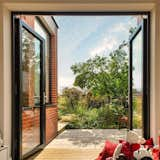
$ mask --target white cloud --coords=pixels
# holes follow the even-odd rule
[[[124,23],[119,23],[114,25],[109,29],[108,29],[105,31],[104,32],[105,37],[104,38],[99,45],[97,43],[96,46],[98,46],[91,50],[92,51],[88,54],[92,57],[94,57],[96,55],[101,55],[99,56],[105,55],[105,56],[109,54],[111,51],[115,50],[122,41],[122,37],[119,37],[120,33],[124,33],[125,34],[124,37],[125,37],[129,36],[129,32],[128,31],[130,27],[129,28],[129,23],[126,24],[126,22]],[[127,49],[126,50],[127,52]]]
[[[127,23],[118,23],[120,24],[115,24],[110,30],[109,32],[111,32],[114,33],[112,32],[116,33],[120,32],[124,32],[128,31],[128,25],[125,24]]]
[[[118,44],[118,40],[114,37],[109,36],[109,37],[103,39],[102,42],[103,43],[101,43],[90,52],[90,56],[93,57],[96,55],[102,55],[106,54],[110,52],[114,49],[115,49],[115,48]]]
[[[61,92],[63,88],[68,87],[72,87],[73,85],[74,79],[74,75],[69,77],[67,76],[68,77],[59,76],[58,79],[58,91]]]
[[[113,25],[108,32],[113,33],[125,32],[124,33],[128,32],[131,27],[136,27],[137,23],[137,19],[134,17],[130,18],[127,22],[123,22]]]

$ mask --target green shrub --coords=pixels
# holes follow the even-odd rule
[[[76,128],[83,129],[91,129],[95,128],[96,129],[100,128],[104,129],[109,128],[118,128],[118,118],[122,113],[122,109],[117,109],[122,107],[111,106],[113,105],[108,105],[98,108],[86,108],[86,106],[78,105],[78,107],[77,105],[73,111],[72,109],[72,114],[73,112],[75,116],[76,114],[76,118],[72,121],[71,120],[67,128],[74,129],[78,129]]]
[[[69,107],[71,106],[66,105],[66,101],[63,98],[59,97],[60,98],[59,103],[59,120],[60,120],[64,122],[69,122],[69,124],[67,127],[67,128],[74,129],[99,129],[97,128],[105,129],[112,128],[110,129],[119,128],[119,118],[123,116],[128,116],[128,109],[127,109],[122,106],[115,104],[110,104],[102,106],[98,108],[88,107],[85,103],[81,103],[81,101],[78,102],[76,106],[75,104],[74,107]],[[142,127],[141,116],[139,109],[139,106],[137,106],[137,102],[135,100],[134,113],[133,120],[133,124],[134,128],[140,128]],[[128,126],[123,126],[126,127]]]
[[[134,113],[133,120],[133,128],[137,129],[138,127],[138,129],[142,128],[142,116],[140,114]]]

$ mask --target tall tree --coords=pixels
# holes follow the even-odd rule
[[[93,58],[88,59],[86,62],[78,63],[75,64],[71,66],[71,68],[73,72],[76,76],[75,78],[74,85],[77,86],[81,87],[83,89],[85,88],[89,90],[95,95],[107,96],[110,99],[117,99],[123,106],[128,96],[128,56],[124,49],[123,48],[126,44],[127,43],[123,43],[119,48],[111,53],[108,57],[100,56],[96,56]]]

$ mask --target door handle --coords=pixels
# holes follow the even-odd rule
[[[43,92],[43,105],[45,105],[45,98],[46,100],[45,96],[45,92]]]

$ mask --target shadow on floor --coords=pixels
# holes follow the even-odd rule
[[[127,130],[125,129],[121,130],[115,129],[90,129],[92,130],[86,129],[69,129],[71,130],[66,130],[62,133],[56,138],[57,141],[64,140],[71,141],[69,142],[73,144],[74,145],[86,147],[85,146],[95,145],[99,145],[100,143],[104,143],[106,139],[108,139],[112,141],[116,142],[120,139],[124,139],[127,132]]]
[[[104,141],[105,143],[106,139],[116,142],[120,139],[124,139],[127,132],[127,130],[125,129],[117,130],[119,129],[68,129],[64,131],[48,144],[43,151],[37,153],[33,156],[26,160],[76,160],[92,160],[96,158],[104,146]],[[141,130],[135,130],[140,134],[141,134]]]

